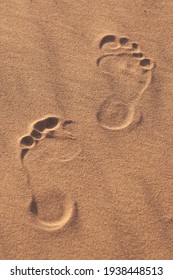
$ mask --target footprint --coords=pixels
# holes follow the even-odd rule
[[[49,115],[31,124],[30,129],[30,133],[20,138],[19,142],[21,150],[20,157],[23,168],[27,177],[27,182],[30,189],[32,198],[29,207],[29,211],[32,225],[37,229],[44,230],[48,232],[58,232],[72,223],[76,217],[77,205],[69,192],[58,185],[58,178],[56,178],[56,163],[58,162],[62,163],[73,160],[75,158],[80,154],[81,148],[75,136],[69,127],[74,126],[73,120],[66,120],[61,117],[53,116]],[[64,175],[64,183],[66,177]]]
[[[121,130],[127,128],[131,128],[140,123],[142,119],[142,113],[140,112],[139,105],[141,98],[144,92],[148,87],[152,78],[152,71],[155,65],[152,59],[146,58],[141,50],[141,48],[138,43],[132,41],[127,37],[120,37],[112,35],[106,35],[99,41],[99,50],[100,54],[96,61],[96,64],[100,71],[107,77],[114,89],[114,93],[101,102],[96,113],[96,117],[99,124],[102,128],[113,130]]]

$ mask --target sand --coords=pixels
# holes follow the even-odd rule
[[[169,0],[162,1],[140,0],[118,0],[76,1],[10,0],[1,2],[0,23],[0,106],[1,118],[0,127],[1,131],[0,148],[1,152],[0,163],[1,177],[0,200],[0,259],[173,259],[173,174],[172,170],[173,160],[173,125],[173,76],[172,72],[173,60],[172,26],[173,22],[173,2]]]

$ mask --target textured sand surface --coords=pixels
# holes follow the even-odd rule
[[[0,103],[1,120],[0,125],[0,170],[1,174],[0,201],[0,259],[173,259],[173,253],[173,76],[173,0],[133,0],[61,1],[55,0],[1,0],[0,9]]]

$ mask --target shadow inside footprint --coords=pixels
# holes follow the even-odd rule
[[[29,135],[22,137],[20,141],[20,145],[23,146],[31,147],[34,143],[34,139]]]
[[[100,42],[99,47],[101,50],[102,48],[105,44],[112,43],[116,41],[116,37],[113,35],[108,35],[104,36]]]
[[[34,215],[38,215],[38,210],[37,203],[35,199],[35,197],[33,197],[31,203],[29,207],[29,211]]]
[[[39,121],[34,124],[34,129],[37,131],[42,132],[46,129],[51,129],[57,126],[59,122],[59,119],[55,117],[48,117],[44,119]]]
[[[36,130],[32,130],[31,135],[32,137],[36,139],[40,139],[42,136],[40,132]]]

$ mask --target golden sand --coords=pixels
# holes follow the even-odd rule
[[[0,205],[0,259],[173,259],[173,174],[172,170],[173,160],[173,76],[172,72],[173,60],[173,4],[172,0],[159,1],[143,0],[100,0],[94,1],[22,0],[8,1],[1,2],[0,15],[0,85],[1,135],[0,148],[1,152],[0,167],[1,172]]]

